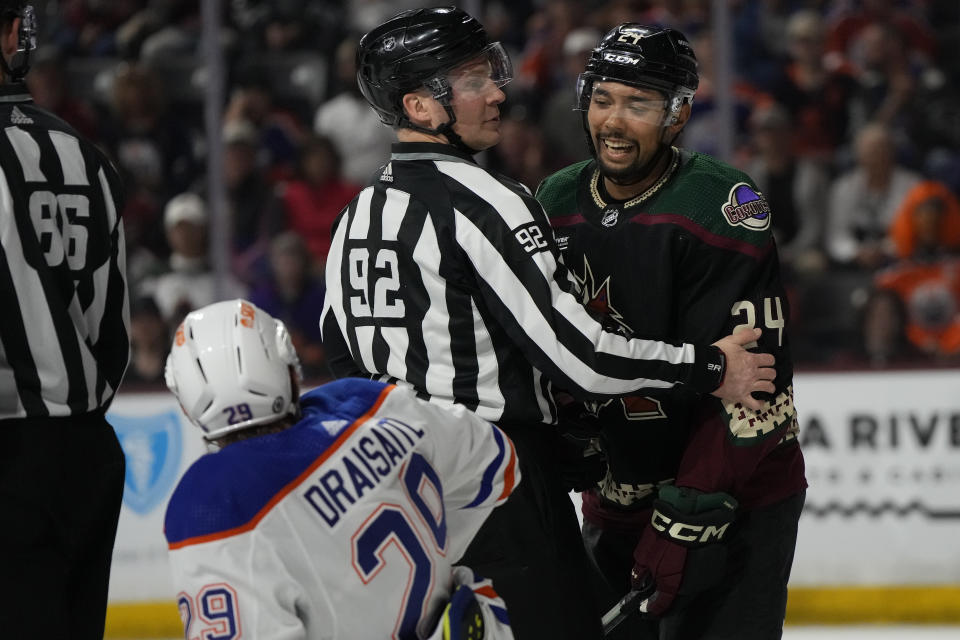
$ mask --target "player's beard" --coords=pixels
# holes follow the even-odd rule
[[[629,140],[638,151],[635,158],[630,164],[620,167],[613,167],[605,163],[600,152],[596,152],[596,157],[599,170],[602,176],[617,185],[627,187],[643,182],[654,168],[661,155],[659,152],[664,150],[663,145],[659,145],[652,155],[645,158],[641,148],[635,141]],[[593,142],[598,150],[603,143],[598,139]]]
[[[639,158],[628,165],[623,167],[615,168],[608,165],[602,159],[598,157],[598,164],[601,175],[615,184],[622,186],[628,186],[642,181],[644,177],[641,173],[643,165],[639,162]]]
[[[636,140],[623,139],[632,144],[637,151],[637,155],[631,163],[625,166],[613,167],[606,163],[600,150],[603,148],[603,141],[599,136],[592,142],[597,150],[597,164],[603,177],[615,184],[625,187],[642,182],[645,177],[644,170],[650,158],[645,159],[640,146]]]

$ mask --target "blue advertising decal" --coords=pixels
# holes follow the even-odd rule
[[[145,514],[157,507],[170,492],[176,479],[183,452],[182,436],[178,413],[173,410],[158,414],[133,417],[108,414],[107,419],[114,428],[126,458],[126,471],[123,504],[138,514]]]

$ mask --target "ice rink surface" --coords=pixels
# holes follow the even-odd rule
[[[786,626],[782,640],[960,640],[960,626],[910,626],[870,625],[868,626]]]
[[[782,640],[960,640],[960,626],[916,626],[866,625],[864,626],[786,626]],[[181,638],[155,639],[158,640],[183,640]]]

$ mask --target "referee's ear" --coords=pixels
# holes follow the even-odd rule
[[[4,21],[0,28],[0,50],[5,61],[9,61],[16,52],[18,48],[19,30],[21,23],[21,17],[14,17],[12,20]],[[0,73],[6,81],[5,66],[0,66]]]
[[[401,102],[404,110],[408,119],[415,125],[427,128],[433,128],[432,116],[435,110],[433,107],[435,102],[428,92],[422,90],[408,93],[403,96]]]

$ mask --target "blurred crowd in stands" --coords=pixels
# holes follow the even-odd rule
[[[36,0],[42,44],[27,80],[35,100],[102,145],[127,178],[126,227],[132,304],[133,356],[127,383],[160,383],[171,332],[187,311],[223,297],[247,296],[290,327],[310,378],[326,377],[318,324],[324,294],[322,273],[333,218],[386,159],[393,136],[359,95],[354,78],[354,52],[358,36],[401,9],[430,3],[390,0],[221,0],[222,42],[228,72],[221,137],[230,234],[231,278],[218,284],[210,265],[210,238],[203,111],[206,80],[202,51],[201,3],[196,0]],[[960,362],[960,5],[956,0],[730,0],[734,152],[728,159],[756,179],[774,210],[773,224],[791,297],[793,353],[799,369],[957,366]],[[681,146],[717,155],[717,93],[710,0],[477,0],[463,3],[511,53],[516,72],[502,109],[504,140],[477,160],[535,188],[543,176],[587,154],[579,114],[573,111],[575,82],[591,49],[607,29],[626,20],[678,28],[689,37],[699,58],[701,81]]]

